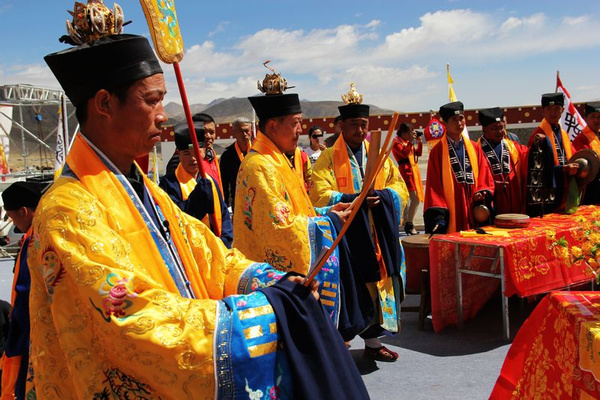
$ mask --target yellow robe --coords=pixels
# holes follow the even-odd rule
[[[280,163],[279,168],[292,168],[285,164],[284,155],[276,149],[269,139],[261,133],[259,140],[263,140],[272,152],[271,157],[256,152],[257,146],[245,157],[238,172],[236,187],[236,198],[234,216],[234,234],[233,245],[249,258],[267,262],[281,271],[293,271],[303,274],[307,273],[311,260],[310,240],[308,230],[310,216],[305,213],[315,214],[303,185],[296,173],[286,173],[284,177],[273,164],[272,156]],[[293,211],[306,208],[306,213]]]
[[[319,207],[336,204],[335,198],[340,195],[334,171],[334,148],[330,147],[323,151],[313,167],[312,178],[312,187],[310,193],[310,197],[315,207]],[[388,158],[385,162],[380,173],[383,173],[385,178],[383,187],[374,187],[379,190],[384,188],[394,190],[401,198],[403,207],[408,203],[409,193],[405,183],[392,161]],[[402,215],[403,210],[400,210],[400,215]],[[366,151],[364,147],[362,151]]]
[[[132,202],[114,182],[114,176],[82,139],[77,138],[69,156],[77,155],[86,163],[96,163],[92,179],[107,192],[99,194],[65,171],[42,198],[34,218],[34,235],[28,258],[32,279],[30,305],[32,338],[31,360],[38,399],[91,399],[103,392],[109,393],[126,380],[129,387],[140,388],[128,394],[144,394],[138,398],[214,399],[215,377],[213,340],[218,310],[224,304],[217,300],[239,292],[241,274],[254,264],[236,250],[229,250],[204,224],[180,211],[155,184],[145,179],[148,190],[161,207],[177,245],[178,252],[185,265],[196,299],[185,298],[180,295],[156,247],[147,239],[149,235],[145,224],[134,224],[141,216],[131,212]]]

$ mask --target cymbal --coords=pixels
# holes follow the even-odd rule
[[[600,160],[597,153],[593,150],[589,149],[584,149],[575,153],[568,161],[568,163],[575,163],[579,164],[579,168],[575,176],[579,186],[585,186],[595,179],[600,169]]]

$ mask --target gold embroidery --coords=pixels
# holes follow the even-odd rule
[[[244,329],[244,335],[247,341],[248,340],[253,339],[259,337],[263,335],[262,327],[260,325],[257,325]]]
[[[326,281],[323,283],[323,287],[325,288],[329,288],[331,285],[332,284],[328,281]]]
[[[154,321],[150,318],[146,317],[140,317],[133,323],[127,326],[123,331],[122,336],[132,333],[137,335],[141,335],[151,330],[155,327]]]
[[[322,290],[321,292],[321,296],[325,296],[333,298],[336,298],[337,295],[336,292],[334,292],[327,290]]]
[[[239,319],[242,320],[252,318],[269,314],[273,313],[273,308],[269,305],[264,305],[266,306],[257,307],[244,310],[238,311]]]
[[[273,334],[277,332],[277,324],[275,323],[271,323],[270,325],[269,323],[269,327],[270,333],[272,333]]]
[[[332,289],[337,289],[337,287],[338,285],[334,283],[332,285]]]
[[[332,301],[327,300],[325,299],[321,299],[321,303],[324,305],[331,306],[335,306],[335,303]]]
[[[247,347],[249,352],[251,357],[254,358],[275,352],[277,347],[277,341],[274,341],[263,344]]]
[[[158,327],[155,332],[155,336],[164,346],[169,347],[173,347],[179,345],[183,343],[181,337],[183,333],[182,329],[176,325],[171,324],[167,325],[163,325]]]

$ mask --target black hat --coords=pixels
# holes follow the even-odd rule
[[[72,103],[77,107],[95,95],[98,90],[103,89],[109,90],[125,86],[137,80],[163,72],[148,40],[142,36],[126,34],[110,35],[88,43],[59,52],[47,55],[44,59],[54,74]]]
[[[352,118],[369,118],[370,107],[369,105],[361,104],[349,104],[338,107],[340,114],[341,120],[346,120]]]
[[[2,192],[2,197],[4,205],[4,209],[9,210],[17,210],[22,207],[27,207],[35,210],[42,195],[38,184],[29,182],[24,182],[20,181],[12,184]]]
[[[493,123],[498,122],[502,122],[504,117],[504,113],[502,109],[498,107],[483,109],[479,110],[478,114],[480,123],[483,128]]]
[[[564,106],[564,97],[563,93],[558,92],[556,93],[547,93],[542,95],[541,98],[541,103],[542,107],[550,106],[553,105],[557,105]]]
[[[266,121],[267,119],[294,114],[301,113],[302,111],[298,94],[276,94],[270,95],[268,94],[264,96],[256,96],[248,98],[260,121]]]
[[[585,114],[586,116],[592,113],[600,112],[600,102],[591,102],[585,104]]]
[[[447,122],[450,118],[456,115],[464,114],[464,107],[463,103],[459,101],[454,102],[448,103],[440,107],[439,112],[442,119]]]
[[[174,132],[176,148],[179,150],[187,150],[193,148],[192,141],[190,137],[187,123],[182,123],[174,126]],[[203,146],[204,138],[204,126],[203,122],[194,121],[194,126],[197,139],[201,148]]]

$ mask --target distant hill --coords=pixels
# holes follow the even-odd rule
[[[252,118],[252,108],[250,103],[247,98],[239,98],[233,97],[228,99],[218,99],[205,106],[198,104],[191,106],[192,113],[200,112],[204,112],[212,116],[219,123],[230,123],[238,117]],[[301,100],[301,104],[304,118],[322,118],[335,116],[339,115],[338,107],[344,104],[340,101],[315,101]],[[179,123],[184,121],[183,107],[175,103],[169,103],[165,108],[169,117],[169,123]],[[394,112],[371,105],[371,115],[384,114],[390,114]]]
[[[11,139],[10,154],[10,165],[20,165],[23,161],[23,153],[29,154],[29,165],[37,164],[52,165],[56,140],[56,132],[58,117],[58,105],[46,105],[38,107],[25,106],[21,107],[23,127],[30,133],[23,131],[23,137],[25,144],[25,150],[21,138],[22,130],[17,124],[13,124],[10,134]],[[237,98],[233,97],[226,99],[222,98],[216,99],[207,104],[194,104],[190,106],[192,114],[200,112],[205,112],[213,116],[219,124],[230,123],[237,117],[243,117],[252,118],[252,108],[247,98]],[[344,103],[336,101],[315,101],[301,100],[304,118],[321,118],[339,115],[337,107]],[[185,122],[183,108],[179,103],[171,102],[164,106],[168,118],[167,125]],[[69,116],[69,136],[71,136],[77,125],[72,104],[68,103],[67,107]],[[371,115],[390,114],[393,112],[371,105]],[[13,119],[20,124],[21,120],[18,107],[14,107]],[[43,140],[51,149],[40,146],[38,141],[31,136]],[[41,116],[41,121],[36,118],[38,111]]]

